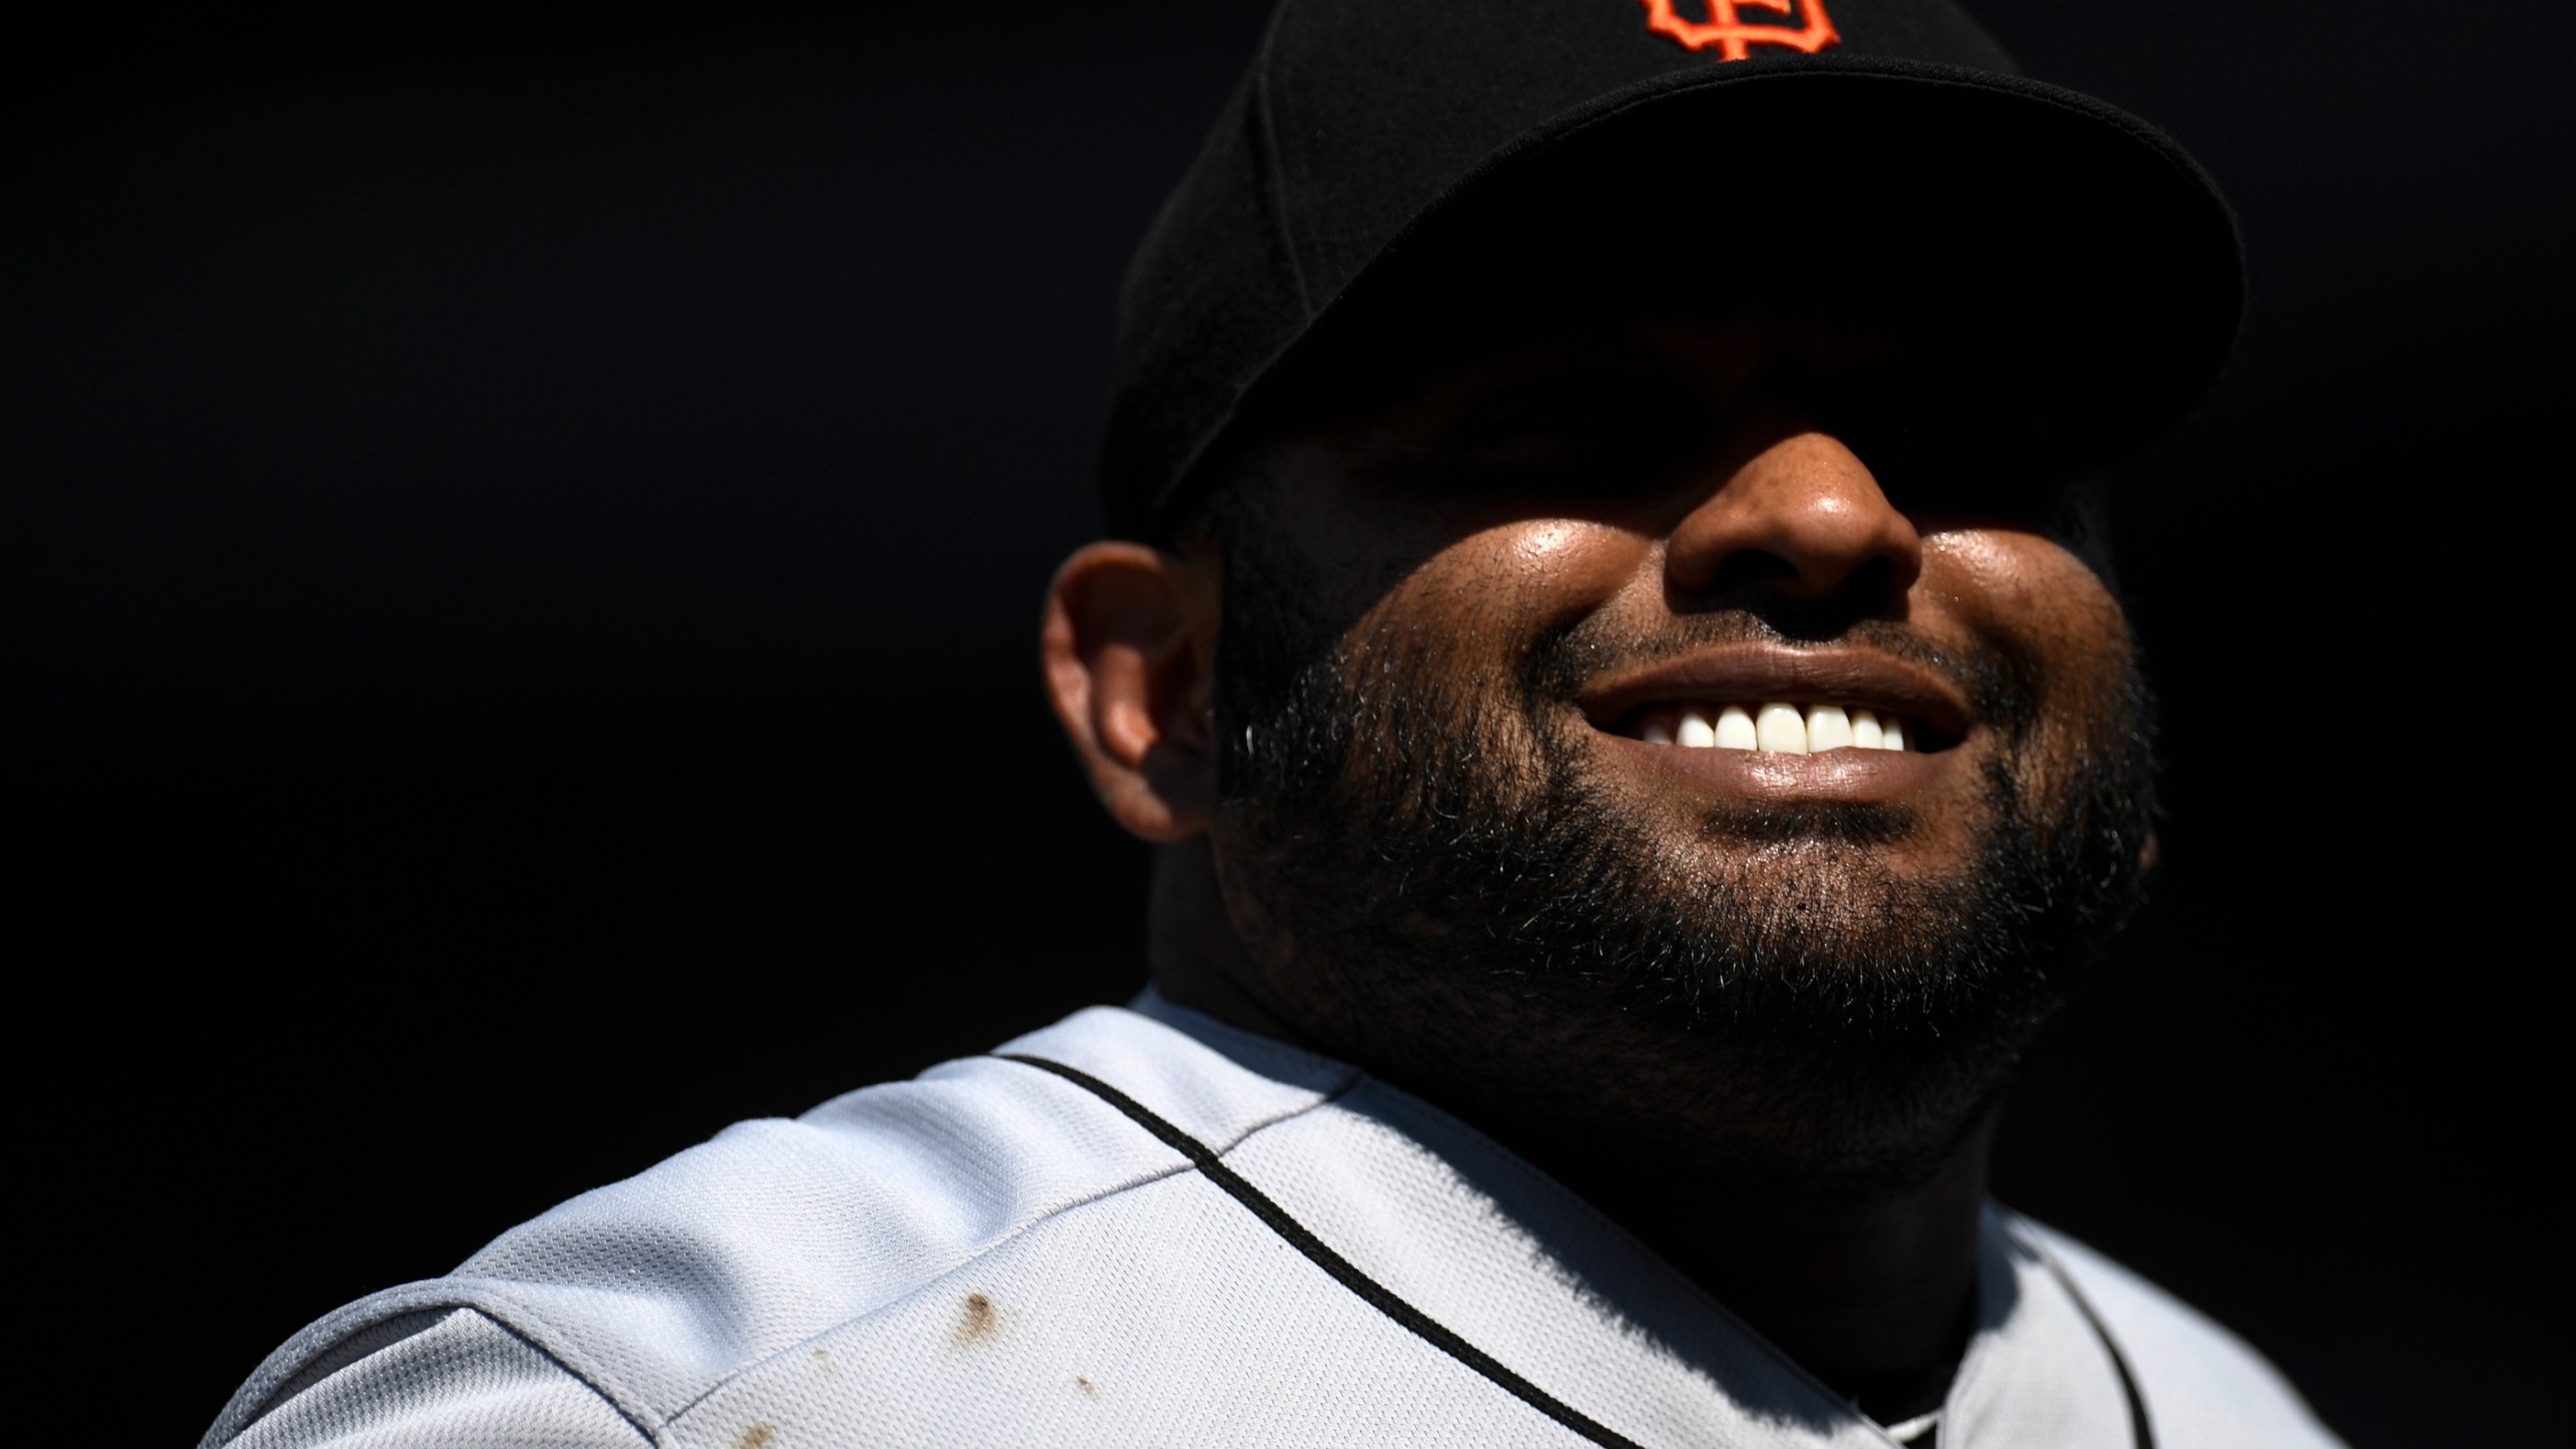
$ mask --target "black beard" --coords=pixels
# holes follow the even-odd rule
[[[2030,660],[1934,651],[1900,626],[1862,621],[1836,633],[1943,671],[2006,742],[1984,772],[1977,849],[1956,877],[1910,880],[1872,851],[1916,828],[1906,807],[1812,805],[1711,809],[1700,834],[1729,845],[1722,868],[1659,854],[1581,773],[1573,702],[1582,678],[1640,651],[1575,626],[1538,641],[1511,688],[1486,687],[1392,625],[1350,640],[1277,609],[1275,592],[1262,609],[1228,607],[1219,662],[1220,806],[1216,834],[1231,909],[1254,957],[1254,998],[1322,1046],[1467,1115],[1573,1144],[1656,1144],[1738,1177],[1874,1195],[1933,1172],[1998,1097],[2013,1061],[2135,905],[2153,786],[2148,694],[2133,661],[2089,701],[2073,757],[2026,769],[2039,722]],[[1683,621],[1653,652],[1747,638],[1813,637],[1800,621],[1740,612]]]

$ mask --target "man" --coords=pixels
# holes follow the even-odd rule
[[[2224,359],[2240,303],[2233,223],[2207,180],[2168,139],[2100,103],[2032,83],[1940,0],[1486,0],[1290,0],[1131,275],[1101,483],[1113,533],[1058,572],[1042,626],[1047,688],[1106,809],[1155,848],[1150,990],[966,1061],[719,1139],[509,1233],[448,1278],[384,1292],[323,1320],[271,1357],[210,1432],[209,1444],[1425,1443],[2115,1445],[2333,1442],[2253,1353],[2112,1264],[1987,1200],[1986,1152],[2010,1063],[2131,908],[2152,853],[2148,708],[2108,565],[2096,469],[2177,417]]]

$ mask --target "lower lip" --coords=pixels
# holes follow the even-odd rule
[[[1947,773],[1959,752],[1956,748],[1930,753],[1847,748],[1812,754],[1659,745],[1604,732],[1603,737],[1615,751],[1702,787],[1735,796],[1782,800],[1798,799],[1863,803],[1890,801],[1921,792]]]

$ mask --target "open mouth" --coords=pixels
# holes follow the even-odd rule
[[[1602,679],[1587,694],[1583,709],[1596,730],[1672,750],[1734,752],[1733,757],[1768,756],[1783,764],[1792,757],[1834,755],[1838,772],[1893,756],[1940,755],[1965,742],[1973,722],[1965,700],[1943,675],[1881,652],[1854,648],[1805,650],[1737,646],[1701,651]],[[1693,756],[1711,766],[1726,755]]]
[[[1948,743],[1923,723],[1900,714],[1856,705],[1823,702],[1801,703],[1777,700],[1745,703],[1675,703],[1654,705],[1630,713],[1615,731],[1650,744],[1689,749],[1718,749],[1803,755],[1850,749],[1902,752],[1931,750]]]

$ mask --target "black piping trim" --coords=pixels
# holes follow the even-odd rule
[[[2102,1318],[2053,1254],[2030,1244],[2089,1325],[2106,1351],[2116,1372],[2128,1408],[2133,1449],[2156,1449],[2156,1442],[2141,1393],[2127,1359]]]
[[[1197,1171],[1240,1203],[1319,1268],[1390,1319],[1577,1435],[1606,1449],[1642,1449],[1638,1445],[1550,1395],[1462,1337],[1425,1315],[1330,1248],[1268,1196],[1225,1165],[1215,1151],[1114,1087],[1076,1069],[1046,1058],[1004,1053],[998,1057],[1052,1073],[1092,1093],[1191,1161]]]

